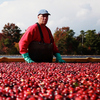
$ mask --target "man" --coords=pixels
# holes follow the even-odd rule
[[[54,40],[52,34],[50,30],[46,25],[48,21],[48,15],[49,17],[50,13],[48,13],[48,11],[44,9],[40,10],[37,17],[38,17],[38,23],[35,24],[29,27],[24,34],[20,40],[19,43],[20,54],[21,54],[26,62],[30,63],[35,62],[51,62],[54,54],[56,58],[56,62],[64,63],[66,61],[62,60],[62,59],[57,47],[56,46],[54,42]],[[38,47],[40,48],[36,50],[33,48],[37,47],[38,43],[39,44],[39,41],[42,45],[41,47]],[[48,46],[46,48],[47,50],[43,49],[45,50],[41,49],[44,45],[41,43],[43,42],[44,43]],[[53,49],[48,50],[50,49],[47,49],[49,47]],[[44,54],[42,55],[41,56],[41,51]],[[49,61],[48,57],[49,58],[51,59],[50,61]],[[39,59],[39,60],[36,59],[40,58]],[[48,53],[50,52],[51,54]],[[42,40],[42,42],[40,41]],[[32,51],[31,49],[32,47]],[[46,60],[47,58],[48,60]]]

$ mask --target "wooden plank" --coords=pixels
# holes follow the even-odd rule
[[[79,62],[100,62],[100,58],[61,58],[67,62],[76,62],[74,63]],[[1,59],[0,57],[0,62],[24,62],[26,61],[22,58],[12,58],[2,57]],[[56,60],[56,58],[53,58],[53,62],[57,61]]]

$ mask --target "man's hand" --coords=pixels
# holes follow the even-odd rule
[[[55,55],[56,59],[56,62],[62,63],[66,63],[66,61],[64,61],[61,57],[60,53],[56,53]]]
[[[24,53],[26,54],[22,54],[23,57],[26,62],[30,63],[35,62],[29,57],[29,53]]]

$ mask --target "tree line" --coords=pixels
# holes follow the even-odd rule
[[[78,36],[74,36],[75,34],[75,32],[71,29],[68,27],[64,27],[60,28],[56,28],[56,30],[54,34],[53,33],[55,43],[57,46],[59,50],[62,55],[100,55],[100,33],[96,33],[96,30],[89,30],[85,32],[84,30],[81,30],[79,35]],[[12,23],[8,23],[4,25],[2,32],[0,35],[0,54],[19,54],[19,47],[18,43],[20,39],[24,33],[22,35],[21,33],[21,29],[16,25]]]
[[[100,33],[96,33],[96,30],[87,30],[86,32],[83,30],[80,31],[80,35],[75,37],[74,34],[75,36],[75,32],[71,29],[68,27],[64,27],[60,28],[57,28],[54,34],[54,39],[57,46],[61,54],[66,55],[100,55]]]

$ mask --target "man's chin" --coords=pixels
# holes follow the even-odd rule
[[[44,25],[45,27],[46,23],[44,23],[40,25]]]

